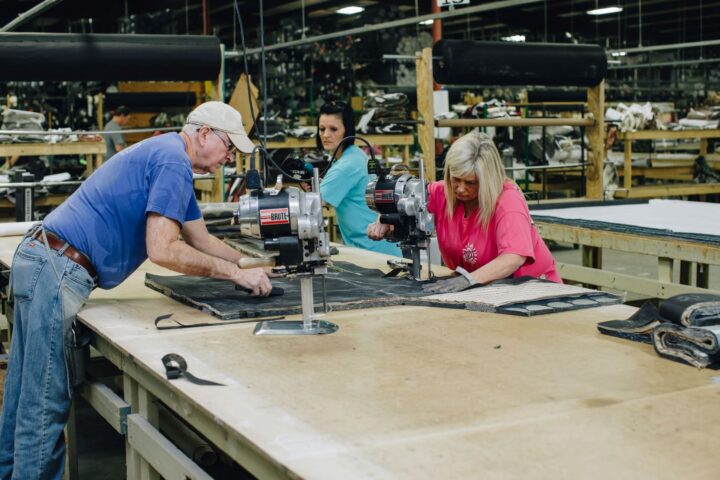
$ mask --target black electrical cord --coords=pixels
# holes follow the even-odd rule
[[[265,137],[267,132],[267,103],[266,98],[267,88],[265,64],[264,27],[263,0],[260,0],[260,23],[261,63],[261,74],[263,102],[263,107],[264,111],[263,116],[263,135],[257,135],[259,139],[259,145],[254,148],[251,154],[250,165],[251,170],[255,170],[255,164],[254,160],[256,150],[260,152],[264,175],[267,176],[267,165],[268,161],[281,173],[289,178],[293,178],[293,175],[288,173],[277,164],[268,154],[265,141]],[[248,92],[248,99],[251,115],[254,121],[255,115],[251,99],[250,78],[243,24],[237,0],[233,1],[235,15],[239,24],[241,45],[243,52],[243,59],[245,71],[248,76],[247,88]],[[340,148],[346,140],[359,140],[363,142],[367,145],[371,159],[370,158],[371,165],[375,165],[375,171],[378,176],[382,175],[383,171],[376,159],[374,153],[372,146],[366,139],[358,136],[349,136],[342,139],[338,146],[334,151],[328,165],[319,176],[323,177],[336,159],[335,157]],[[248,188],[250,188],[251,180],[252,179],[248,178]]]
[[[254,123],[256,118],[252,101],[252,95],[250,85],[250,74],[248,62],[248,58],[244,32],[244,28],[237,0],[233,1],[235,15],[239,25],[241,44],[243,52],[243,60],[245,72],[248,78],[246,83],[247,91],[247,95],[251,116]],[[255,170],[255,159],[254,154],[255,150],[254,149],[250,161],[250,169]],[[266,152],[264,139],[262,136],[258,135],[260,145],[264,148],[262,150]],[[261,150],[261,156],[263,153]]]

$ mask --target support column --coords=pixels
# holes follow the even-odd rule
[[[418,132],[419,142],[423,152],[423,159],[425,170],[426,179],[430,182],[436,180],[434,125],[433,96],[432,48],[424,48],[420,57],[416,57],[417,99],[418,112],[423,123],[418,125]]]
[[[588,88],[588,109],[594,120],[594,124],[586,129],[587,134],[591,151],[589,157],[591,161],[586,173],[586,192],[588,198],[593,199],[602,199],[604,194],[603,175],[602,176],[605,153],[605,142],[604,138],[605,132],[604,118],[605,82],[602,80],[598,86]]]

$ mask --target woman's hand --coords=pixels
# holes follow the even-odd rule
[[[382,239],[389,233],[393,230],[393,226],[385,224],[383,224],[378,221],[369,224],[367,228],[367,234],[369,238],[377,241]]]

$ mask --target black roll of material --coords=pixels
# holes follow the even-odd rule
[[[104,100],[106,109],[117,107],[122,105],[137,111],[151,111],[154,109],[160,109],[177,107],[189,110],[196,105],[196,94],[193,92],[120,92],[118,93],[107,93]]]
[[[0,80],[47,80],[75,81],[84,80],[215,80],[219,74],[221,63],[221,51],[218,39],[214,36],[176,35],[65,34],[27,33],[0,33]]]
[[[527,95],[527,100],[529,103],[550,102],[587,102],[587,90],[567,90],[549,89],[547,90],[528,90]]]
[[[433,69],[435,81],[442,84],[503,85],[542,85],[597,86],[607,73],[607,60],[605,52],[600,46],[592,45],[466,41],[461,40],[441,40],[433,46]]]

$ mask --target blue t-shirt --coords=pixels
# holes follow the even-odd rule
[[[181,137],[174,132],[145,140],[121,151],[104,164],[84,182],[78,190],[56,209],[49,214],[44,221],[45,228],[59,236],[89,257],[98,274],[98,285],[104,289],[114,288],[147,259],[145,239],[147,212],[154,212],[174,220],[182,226],[185,221],[199,220],[202,216],[194,195],[191,164]]]
[[[384,241],[375,241],[367,237],[367,226],[376,221],[377,215],[367,205],[365,199],[365,189],[369,181],[367,166],[368,160],[365,154],[356,146],[350,146],[332,166],[323,179],[320,185],[322,199],[333,206],[336,211],[339,227],[345,244],[356,247],[396,256],[402,256],[400,249],[397,244]]]

